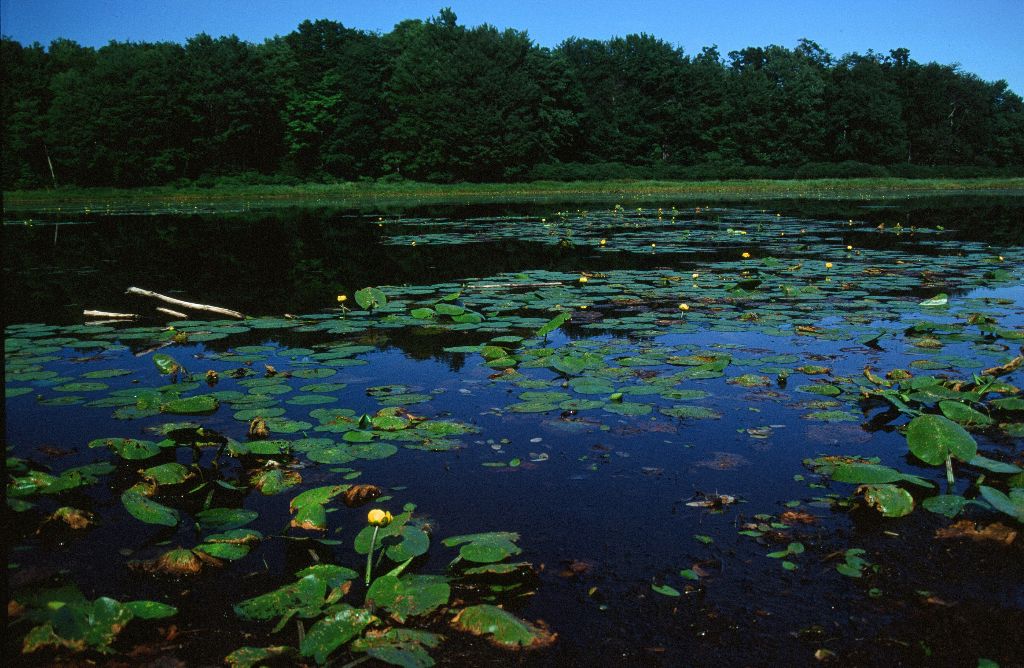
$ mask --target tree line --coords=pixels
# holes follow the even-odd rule
[[[2,38],[3,189],[60,186],[134,186],[195,182],[233,176],[256,182],[376,179],[411,179],[442,182],[643,176],[694,178],[710,176],[928,175],[971,168],[1017,174],[1024,166],[1024,101],[1002,81],[988,82],[950,65],[914,62],[906,49],[835,57],[813,41],[801,40],[796,47],[750,47],[723,55],[713,46],[692,54],[646,33],[605,40],[570,38],[552,50],[538,46],[523,31],[463,26],[447,8],[429,20],[405,20],[385,34],[355,30],[329,20],[305,21],[290,33],[254,45],[234,37],[194,36],[184,44],[112,42],[96,50],[62,38],[45,47]]]

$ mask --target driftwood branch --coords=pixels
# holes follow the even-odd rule
[[[243,319],[245,317],[242,313],[221,307],[189,302],[177,299],[151,291],[135,287],[130,287],[126,290],[126,294],[132,294],[156,299],[170,304],[188,309],[206,311],[239,319]]]
[[[95,317],[113,319],[139,319],[141,315],[133,313],[119,313],[85,309],[82,314],[87,317]]]
[[[169,309],[164,307],[156,307],[155,310],[181,319],[186,319],[188,318],[187,314]]]

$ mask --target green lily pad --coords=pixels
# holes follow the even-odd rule
[[[354,297],[357,304],[362,308],[366,310],[372,310],[386,305],[388,300],[384,292],[377,288],[371,287],[366,287],[355,292]]]
[[[1024,522],[1024,488],[1012,488],[1008,494],[987,485],[980,485],[979,488],[982,497],[997,510],[1006,514],[1014,518],[1020,522]]]
[[[331,653],[360,634],[364,628],[377,619],[370,612],[361,608],[354,608],[346,604],[341,604],[337,609],[315,623],[307,632],[300,645],[300,651],[304,657],[313,657],[319,664],[323,664]]]
[[[238,528],[250,523],[258,517],[258,513],[252,510],[228,508],[210,508],[196,514],[196,519],[204,530],[225,531]]]
[[[326,598],[328,586],[325,579],[311,573],[294,582],[267,593],[243,601],[232,607],[240,618],[248,620],[267,620],[282,616],[292,610],[307,608],[318,610]]]
[[[249,481],[252,486],[265,495],[274,495],[301,483],[301,475],[297,472],[284,470],[280,468],[271,468],[258,471],[251,476]]]
[[[972,466],[984,469],[994,473],[1007,474],[1017,474],[1024,471],[1021,467],[1011,463],[994,460],[979,454],[966,463]]]
[[[387,541],[381,540],[381,545],[386,545],[385,553],[390,560],[400,563],[428,552],[430,542],[428,534],[418,527],[404,524],[398,531],[396,536],[390,536]],[[391,544],[396,538],[399,542]]]
[[[516,649],[545,647],[555,642],[555,635],[543,628],[525,621],[498,607],[487,604],[468,607],[460,611],[451,622],[454,628],[477,635],[486,636],[495,644],[501,647]]]
[[[180,519],[178,511],[163,505],[151,499],[144,494],[144,489],[137,484],[122,493],[121,500],[124,507],[134,518],[146,523],[167,526],[176,526]]]
[[[166,375],[174,374],[182,369],[182,368],[174,358],[169,355],[161,353],[155,353],[152,358],[153,363],[161,374]]]
[[[667,408],[658,409],[660,413],[667,416],[685,419],[720,419],[722,414],[710,408],[698,406],[680,405]]]
[[[932,483],[922,478],[909,474],[902,473],[893,468],[877,464],[852,462],[854,463],[842,463],[835,466],[830,476],[834,481],[858,484],[884,484],[904,481],[923,487],[934,487]]]
[[[988,416],[963,403],[956,401],[945,400],[938,403],[939,407],[943,415],[953,421],[961,424],[972,425],[988,425],[993,424],[994,420]]]
[[[885,517],[900,517],[910,514],[914,507],[914,499],[907,490],[892,484],[881,484],[877,485],[864,485],[859,489],[868,505],[875,508]]]
[[[977,453],[977,444],[971,435],[959,425],[945,417],[934,415],[921,415],[913,419],[908,426],[906,434],[909,449],[919,459],[929,464],[936,465],[943,464],[948,455],[962,461],[970,461]]]
[[[476,563],[493,563],[521,553],[521,549],[515,543],[519,538],[518,533],[506,532],[492,532],[486,533],[463,535],[446,538],[441,542],[448,547],[460,546],[460,558]]]
[[[407,575],[400,577],[389,574],[375,578],[366,595],[366,604],[370,609],[381,608],[386,609],[397,623],[403,623],[410,617],[426,614],[448,603],[451,593],[446,577],[433,575]]]
[[[231,668],[257,668],[258,666],[271,665],[275,663],[284,662],[294,665],[299,657],[299,653],[296,648],[288,646],[252,647],[240,647],[225,657],[224,662]]]
[[[969,501],[963,497],[958,495],[937,495],[924,500],[921,505],[925,510],[952,518],[959,514]]]
[[[66,648],[76,652],[89,647],[103,653],[109,653],[111,645],[124,627],[134,616],[132,610],[127,606],[113,599],[101,597],[94,601],[62,605],[52,615],[52,620],[29,631],[22,642],[22,653],[29,654],[45,647]]]
[[[215,412],[219,407],[219,401],[214,395],[198,395],[192,397],[175,399],[161,405],[160,412],[178,415],[190,415],[209,414]]]
[[[105,439],[95,439],[89,443],[89,448],[106,447],[112,450],[124,459],[131,460],[140,460],[149,458],[160,453],[161,449],[159,445],[151,441],[121,438],[107,438]]]
[[[61,392],[93,392],[110,388],[107,384],[98,382],[73,382],[53,387],[53,390]]]
[[[143,600],[136,601],[129,601],[124,604],[132,613],[135,618],[144,619],[162,619],[176,615],[178,611],[176,607],[155,601]]]
[[[295,511],[295,515],[290,522],[290,526],[306,530],[319,531],[327,531],[327,515],[325,506],[320,504],[311,503],[301,507]]]
[[[293,513],[302,508],[311,505],[324,505],[334,498],[348,489],[350,485],[333,485],[314,488],[305,491],[292,499],[290,503],[290,511]]]
[[[192,476],[188,468],[176,462],[171,462],[148,468],[142,471],[141,476],[146,480],[157,485],[173,485],[182,483]]]
[[[671,597],[678,597],[682,594],[676,589],[668,585],[660,585],[652,584],[651,587],[652,590],[661,595]]]
[[[424,648],[434,648],[440,644],[441,636],[424,631],[400,628],[391,628],[382,633],[363,636],[352,641],[349,648],[354,652],[364,652],[369,656],[383,662],[405,668],[429,668],[435,664]]]

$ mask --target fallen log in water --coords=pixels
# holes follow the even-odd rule
[[[239,319],[246,317],[240,312],[220,307],[203,304],[189,302],[177,299],[148,290],[135,287],[130,287],[126,290],[126,294],[130,294],[153,298],[163,301],[167,303],[188,309],[206,311]]]
[[[163,307],[155,307],[157,311],[182,319],[187,319],[189,315],[176,311]]]
[[[141,315],[133,313],[120,313],[86,309],[82,312],[85,317],[95,317],[111,319],[139,319]]]

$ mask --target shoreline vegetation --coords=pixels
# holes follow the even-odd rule
[[[601,40],[570,37],[554,48],[542,47],[520,30],[461,25],[450,8],[433,17],[401,21],[388,33],[360,31],[329,20],[303,21],[293,32],[254,44],[232,36],[195,35],[184,42],[112,42],[97,49],[59,38],[46,46],[0,38],[0,58],[3,62],[0,188],[204,186],[353,182],[510,183],[636,179],[974,178],[1024,176],[1024,100],[1003,80],[988,82],[956,65],[916,62],[907,48],[835,55],[809,38],[792,46],[752,46],[722,54],[715,46],[686,49],[645,33]]]
[[[212,187],[64,188],[41,190],[17,190],[3,193],[5,212],[86,207],[99,209],[113,206],[187,204],[246,201],[361,205],[379,203],[400,204],[493,203],[579,201],[583,198],[638,200],[656,198],[673,198],[683,201],[691,200],[744,201],[766,199],[879,199],[965,193],[998,192],[1003,195],[1024,196],[1024,178],[913,179],[875,178],[771,180],[765,179],[709,181],[621,180],[561,182],[434,184],[410,181],[396,182],[342,182],[330,184],[268,185],[219,184]]]

